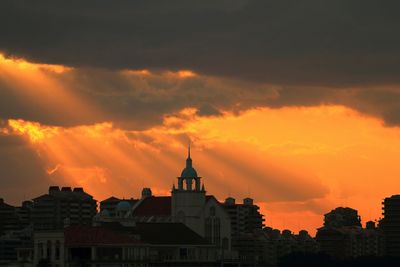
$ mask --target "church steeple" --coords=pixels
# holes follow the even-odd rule
[[[193,166],[193,163],[191,157],[191,148],[190,143],[188,144],[187,153],[186,165],[185,167],[182,171],[180,176],[178,178],[178,186],[177,190],[182,191],[201,191],[201,183],[200,181],[201,177],[199,177],[196,171]],[[193,183],[194,181],[194,185],[193,187]]]

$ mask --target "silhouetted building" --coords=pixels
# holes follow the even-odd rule
[[[178,179],[177,187],[173,186],[171,192],[171,196],[153,196],[150,188],[143,188],[141,199],[130,202],[126,200],[120,200],[116,198],[112,198],[102,202],[102,211],[95,218],[96,222],[107,221],[122,221],[168,223],[179,222],[184,224],[211,243],[224,250],[231,251],[231,227],[230,218],[223,205],[213,196],[206,195],[205,187],[193,166],[192,160],[190,156],[190,147],[189,147],[186,165]],[[114,210],[113,213],[107,211]]]
[[[333,227],[338,228],[346,226],[352,226],[361,227],[361,220],[359,215],[358,214],[357,210],[351,209],[353,208],[343,207],[339,207],[324,215],[324,226],[327,227]]]
[[[62,187],[61,189],[57,186],[51,186],[48,193],[33,199],[32,218],[33,225],[35,229],[55,229],[64,227],[64,223],[73,224],[91,224],[92,218],[96,215],[97,201],[90,195],[84,192],[83,188],[74,188],[73,190],[69,187]]]
[[[265,236],[258,234],[263,229],[264,223],[263,215],[259,211],[259,207],[253,203],[253,199],[249,198],[245,198],[242,204],[237,204],[234,198],[228,197],[223,204],[225,211],[229,214],[231,229],[232,250],[236,251],[241,261],[248,264],[258,262],[265,262],[265,253],[267,244],[265,240]]]
[[[23,201],[21,207],[16,207],[16,212],[22,228],[28,227],[32,222],[32,216],[33,202],[31,201]]]
[[[364,229],[361,226],[361,219],[356,210],[349,208],[345,208],[339,207],[326,214],[325,217],[324,226],[318,229],[316,239],[320,247],[321,251],[326,253],[338,259],[356,258],[362,256],[372,256],[381,255],[382,249],[381,235],[379,230],[373,226],[373,222],[368,222],[368,228]]]
[[[113,217],[117,216],[117,207],[120,202],[127,202],[129,205],[129,209],[131,209],[138,201],[138,199],[120,199],[113,196],[111,197],[106,199],[100,202],[100,212],[105,212],[109,214],[109,216]],[[125,205],[120,203],[119,210],[120,211],[122,205]]]
[[[264,220],[263,216],[259,211],[259,207],[253,204],[253,199],[249,198],[245,198],[243,201],[243,204],[239,204],[235,203],[235,198],[230,197],[225,200],[224,205],[225,210],[228,212],[231,221],[232,237],[237,236],[244,233],[251,233],[257,230],[263,229],[264,225]]]
[[[383,218],[380,222],[380,227],[382,230],[384,237],[385,251],[386,255],[393,256],[400,256],[400,195],[394,195],[384,199],[383,203]]]
[[[181,223],[140,223],[129,226],[113,223],[106,223],[100,226],[71,226],[61,230],[36,232],[34,236],[34,265],[44,261],[53,266],[139,266],[143,267],[154,266],[215,266],[218,254],[215,246],[211,245],[203,238]]]
[[[15,207],[4,202],[4,201],[1,197],[0,200],[0,236],[11,231],[17,230],[21,228],[21,224]]]
[[[318,251],[318,246],[315,240],[304,230],[300,231],[298,235],[293,234],[290,230],[283,230],[282,233],[278,230],[267,227],[262,230],[256,230],[251,233],[241,233],[235,240],[235,248],[239,253],[239,260],[243,266],[276,266],[280,258],[293,252],[314,253]]]
[[[8,232],[0,237],[0,266],[20,266],[22,267],[27,266],[31,266],[32,260],[32,250],[33,246],[32,239],[32,233],[31,229],[27,228],[28,229],[18,230]]]

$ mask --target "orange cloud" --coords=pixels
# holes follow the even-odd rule
[[[208,191],[222,200],[229,194],[240,199],[250,195],[258,202],[266,216],[268,225],[295,230],[306,228],[312,233],[322,224],[323,214],[340,205],[350,206],[359,210],[364,221],[380,217],[380,202],[386,196],[396,193],[400,171],[397,167],[400,163],[398,155],[400,148],[400,129],[384,127],[382,121],[365,116],[341,106],[322,106],[309,108],[255,109],[236,116],[232,114],[212,118],[197,117],[195,110],[187,109],[165,118],[164,125],[141,131],[128,131],[114,127],[112,123],[106,123],[68,128],[46,126],[22,120],[9,120],[10,134],[23,135],[40,152],[48,167],[48,173],[55,183],[66,183],[84,186],[99,199],[114,195],[137,198],[143,186],[153,187],[155,192],[167,193],[184,164],[188,138],[192,139],[194,146],[193,156],[195,166],[203,177]],[[305,215],[311,220],[306,222],[302,219]]]
[[[17,68],[21,70],[25,70],[38,71],[42,70],[47,71],[58,73],[63,73],[72,70],[72,68],[61,65],[49,64],[38,64],[29,62],[23,59],[15,58],[7,58],[2,54],[0,52],[0,65],[7,66],[10,68]]]
[[[313,233],[322,223],[322,214],[340,205],[353,207],[359,210],[364,221],[380,217],[381,201],[384,197],[397,193],[400,161],[400,132],[398,127],[387,128],[381,120],[363,115],[351,109],[339,105],[306,107],[264,108],[255,108],[239,113],[221,111],[218,117],[198,117],[199,109],[189,104],[165,115],[162,124],[142,130],[126,130],[106,119],[99,123],[70,127],[54,126],[22,119],[8,119],[8,125],[0,129],[0,136],[22,136],[43,162],[44,172],[54,184],[68,184],[74,186],[83,186],[100,200],[112,195],[137,198],[142,187],[151,187],[156,194],[167,194],[184,164],[187,143],[190,138],[194,145],[193,157],[195,166],[204,178],[208,192],[215,195],[221,200],[230,195],[240,199],[250,195],[259,203],[266,216],[268,225],[296,230],[305,228]],[[46,114],[56,114],[64,119],[87,117],[89,121],[97,121],[104,117],[104,111],[92,105],[89,100],[76,95],[59,77],[76,71],[68,67],[56,65],[34,64],[20,59],[6,58],[0,54],[0,68],[2,80],[12,88],[17,96]],[[139,90],[128,93],[145,95],[144,104],[154,95],[163,100],[168,98],[184,79],[199,76],[190,70],[171,72],[153,73],[147,70],[121,72],[138,80]],[[162,89],[166,79],[174,85],[170,91]],[[161,84],[160,88],[151,88],[152,83]],[[275,88],[269,97],[277,97]],[[152,81],[139,83],[150,76]],[[221,88],[227,85],[220,81]],[[250,95],[251,100],[259,95]],[[148,96],[144,90],[151,91]],[[307,221],[302,220],[306,215]]]
[[[27,122],[23,120],[20,119],[18,120],[11,119],[7,121],[9,125],[14,132],[19,135],[25,135],[29,137],[29,138],[33,143],[42,142],[50,138],[58,133],[59,128],[55,127],[42,126],[40,123],[34,122]]]
[[[60,115],[66,120],[71,120],[75,118],[83,118],[95,120],[101,113],[92,104],[71,92],[70,88],[66,87],[64,83],[59,78],[75,69],[60,65],[38,64],[29,62],[22,59],[7,58],[0,54],[0,80],[8,87],[3,90],[12,91],[12,95],[25,103],[23,108],[30,108],[34,107],[33,112],[37,112],[45,115],[50,118],[55,118]]]

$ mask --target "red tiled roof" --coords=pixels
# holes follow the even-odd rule
[[[133,216],[171,216],[171,196],[152,196],[147,198],[146,198],[137,206],[133,212]],[[206,198],[206,202],[207,202],[211,199],[215,199],[219,204],[219,202],[215,197],[211,195],[207,195]]]
[[[105,245],[122,244],[138,244],[143,243],[135,238],[124,233],[102,227],[92,226],[84,226],[80,225],[78,226],[72,226],[68,227],[64,230],[65,236],[65,241],[66,245],[88,245],[101,244]]]
[[[133,212],[133,216],[171,216],[171,197],[169,196],[164,196],[158,197],[152,196],[146,198],[137,206]]]

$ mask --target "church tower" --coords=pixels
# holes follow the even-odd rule
[[[201,179],[194,168],[190,153],[190,144],[188,150],[188,156],[186,160],[186,165],[178,178],[178,184],[177,188],[173,184],[172,193],[172,216],[174,221],[183,223],[202,236],[204,236],[204,208],[206,200],[206,194],[203,183],[201,186]]]

